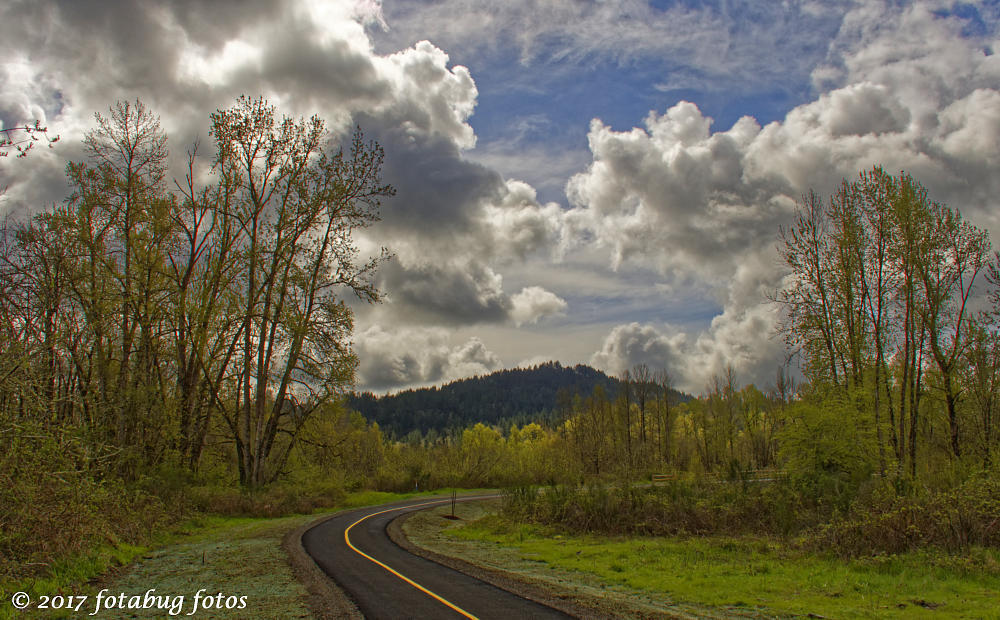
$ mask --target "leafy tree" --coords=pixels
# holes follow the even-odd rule
[[[326,151],[324,122],[317,117],[304,121],[277,117],[275,108],[262,99],[239,98],[235,106],[212,114],[212,132],[217,144],[215,166],[226,184],[233,183],[232,201],[227,207],[239,233],[235,243],[240,264],[239,283],[242,307],[237,340],[236,394],[238,405],[223,404],[223,415],[235,439],[241,483],[256,485],[272,480],[280,473],[304,422],[317,407],[336,397],[351,382],[356,361],[347,341],[352,328],[351,310],[336,295],[344,289],[371,303],[380,299],[371,277],[387,253],[360,264],[356,263],[357,250],[352,241],[353,231],[377,221],[380,199],[394,192],[379,179],[384,152],[374,143],[366,144],[358,130],[347,153]]]
[[[989,262],[990,244],[987,233],[964,221],[958,213],[929,199],[926,189],[904,172],[894,177],[875,167],[852,182],[845,181],[825,205],[813,192],[804,198],[792,227],[781,232],[782,256],[793,274],[789,284],[775,296],[788,312],[784,330],[789,344],[805,353],[807,373],[813,382],[832,385],[859,399],[857,405],[870,411],[878,445],[880,469],[885,472],[887,443],[900,471],[908,464],[909,476],[916,476],[922,417],[922,398],[930,386],[940,390],[945,407],[952,456],[961,456],[958,365],[966,348],[971,297]],[[935,366],[934,383],[928,383],[930,365]]]
[[[973,411],[976,450],[980,454],[984,468],[990,467],[994,462],[1000,439],[998,428],[1000,424],[1000,335],[977,323],[968,326],[967,347],[961,375],[962,383],[966,386],[969,403]]]
[[[393,191],[379,180],[383,151],[356,132],[348,151],[329,149],[322,120],[277,119],[273,105],[243,97],[232,109],[214,113],[212,133],[217,143],[213,185],[195,187],[196,149],[191,153],[187,181],[174,192],[166,187],[166,138],[155,115],[139,101],[116,103],[85,138],[87,160],[66,167],[73,192],[65,203],[25,224],[5,225],[0,250],[2,334],[15,344],[0,368],[3,412],[83,429],[101,454],[107,447],[124,476],[134,477],[146,466],[176,459],[194,469],[218,415],[236,449],[241,482],[256,486],[278,477],[311,413],[335,400],[352,380],[355,361],[349,345],[352,313],[338,296],[348,291],[371,303],[379,298],[371,277],[385,255],[358,263],[352,233],[376,221],[379,200]]]
[[[862,481],[868,478],[875,466],[877,457],[873,429],[861,419],[865,413],[857,408],[855,400],[839,389],[828,392],[817,392],[791,405],[787,411],[786,423],[778,435],[781,456],[792,477],[805,488],[810,496],[820,498],[825,497],[838,502],[843,509]]]

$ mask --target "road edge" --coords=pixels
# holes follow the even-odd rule
[[[285,552],[295,578],[304,585],[309,594],[307,605],[314,617],[326,620],[363,620],[363,616],[344,591],[327,575],[304,549],[302,538],[305,532],[353,508],[324,516],[309,522],[285,534],[282,540],[281,547]]]

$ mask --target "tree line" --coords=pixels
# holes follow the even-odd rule
[[[778,451],[788,409],[794,398],[794,387],[781,369],[774,385],[763,392],[752,385],[739,387],[733,370],[714,381],[707,394],[696,399],[675,390],[667,372],[639,364],[620,375],[610,386],[598,381],[587,390],[560,389],[550,421],[498,424],[475,423],[458,432],[412,434],[400,440],[386,439],[379,425],[373,423],[367,432],[377,434],[385,446],[375,457],[376,485],[390,490],[456,485],[477,487],[559,483],[574,484],[590,480],[613,480],[634,482],[658,473],[744,475],[749,471],[775,468],[784,461]]]
[[[95,118],[96,126],[85,138],[86,160],[67,165],[71,196],[27,221],[5,220],[0,235],[0,423],[6,435],[44,436],[77,454],[81,471],[98,469],[132,480],[148,467],[168,462],[196,471],[208,445],[231,452],[242,484],[256,487],[280,476],[313,413],[335,402],[351,383],[356,360],[350,346],[352,314],[342,297],[347,293],[373,303],[381,297],[371,276],[387,254],[359,261],[352,233],[377,221],[379,203],[394,190],[380,180],[383,150],[357,131],[346,149],[332,148],[323,120],[286,118],[264,99],[240,97],[232,107],[210,115],[215,154],[206,162],[192,146],[184,179],[167,179],[167,138],[157,117],[141,102],[120,102]]]

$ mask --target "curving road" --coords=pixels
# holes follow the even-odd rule
[[[351,598],[366,618],[400,619],[405,618],[568,618],[566,614],[516,595],[457,571],[409,553],[390,540],[386,531],[388,524],[402,514],[449,502],[450,499],[425,498],[350,511],[326,520],[306,531],[302,537],[303,548],[315,561]]]

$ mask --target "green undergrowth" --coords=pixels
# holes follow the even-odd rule
[[[764,616],[783,615],[809,615],[837,618],[1000,618],[1000,551],[976,547],[956,555],[927,549],[898,554],[873,556],[845,561],[830,554],[805,552],[773,539],[752,537],[632,537],[567,534],[552,527],[516,523],[493,514],[449,530],[447,534],[457,540],[483,542],[514,549],[521,555],[551,569],[569,571],[662,598],[664,602],[739,610]]]
[[[760,535],[787,540],[796,539],[801,546],[810,550],[835,552],[846,559],[876,554],[894,554],[932,547],[956,553],[976,546],[1000,549],[1000,478],[985,471],[944,489],[934,489],[900,480],[867,479],[857,490],[845,482],[841,494],[816,490],[817,482],[782,477],[762,485],[742,480],[675,480],[661,486],[607,486],[599,484],[548,487],[518,487],[504,490],[503,514],[512,521],[554,526],[571,532],[610,535],[701,536],[733,536]]]
[[[317,510],[309,514],[272,518],[214,515],[199,515],[153,535],[143,545],[107,544],[55,562],[44,574],[21,580],[0,582],[0,619],[19,617],[10,604],[14,592],[27,592],[32,599],[31,618],[41,615],[36,606],[42,596],[75,594],[88,596],[86,614],[82,606],[76,614],[49,613],[48,617],[83,617],[94,611],[95,597],[101,589],[108,588],[111,593],[143,594],[152,587],[162,594],[186,596],[184,615],[191,610],[192,598],[200,588],[207,588],[209,593],[233,593],[247,597],[249,607],[232,611],[231,617],[281,618],[309,617],[303,603],[304,591],[292,577],[280,545],[281,537],[287,532],[314,519],[320,514],[418,497],[445,494],[449,489],[405,494],[370,491],[346,493],[336,507]],[[94,618],[134,617],[102,609]],[[143,617],[165,616],[164,610],[160,610]],[[214,611],[210,617],[227,617]],[[200,612],[191,617],[205,616],[208,612]]]

